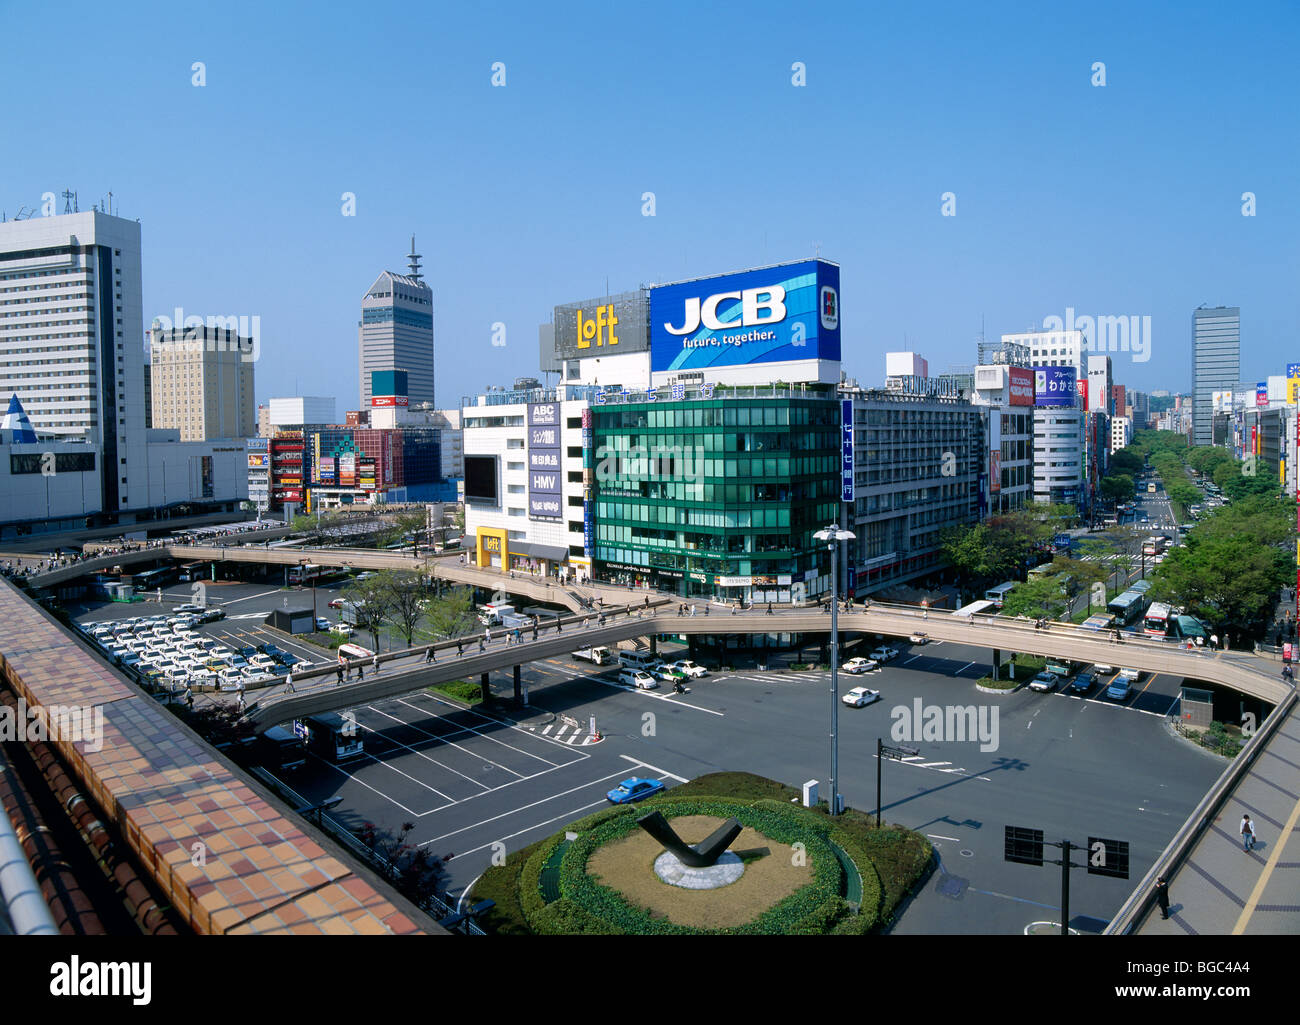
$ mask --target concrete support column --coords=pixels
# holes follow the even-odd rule
[[[481,675],[481,696],[484,703],[490,703],[491,699],[491,695],[489,681],[489,673],[484,671]]]
[[[514,698],[516,702],[522,702],[521,666],[517,664],[513,666],[513,684]]]
[[[996,682],[1000,680],[1000,651],[997,649],[993,649],[992,656],[992,680]]]
[[[653,655],[657,654],[657,635],[649,635],[649,653]]]

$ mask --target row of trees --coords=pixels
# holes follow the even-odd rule
[[[385,626],[390,627],[405,640],[407,648],[413,646],[417,637],[422,641],[448,639],[469,634],[475,627],[472,589],[465,587],[448,587],[419,573],[401,570],[383,570],[364,580],[354,580],[343,589],[342,597],[351,604],[357,628],[370,633],[376,651],[379,647],[379,634]]]
[[[1069,505],[1042,505],[989,517],[981,523],[947,528],[940,534],[940,549],[972,593],[979,593],[1003,581],[1022,579],[1027,569],[1049,551],[1054,534],[1077,523],[1077,511]]]

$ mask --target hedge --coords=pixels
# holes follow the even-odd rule
[[[853,932],[867,931],[876,921],[875,906],[868,905],[863,916],[853,916],[840,894],[842,869],[826,841],[827,823],[802,809],[765,799],[750,807],[714,797],[658,799],[655,803],[667,816],[696,815],[733,817],[780,843],[802,842],[813,859],[813,881],[758,915],[752,922],[733,929],[712,930],[687,927],[652,917],[647,910],[631,906],[617,891],[596,882],[585,872],[588,859],[597,848],[635,832],[640,809],[609,809],[588,818],[596,820],[564,854],[559,882],[563,897],[546,914],[538,913],[531,895],[522,898],[529,923],[538,933],[553,934],[579,929],[584,933],[612,934],[619,932],[654,935],[800,933],[824,933],[838,926],[847,917],[861,918]],[[522,873],[520,883],[536,892],[536,880],[545,857],[539,849],[528,861],[537,871]],[[864,873],[864,889],[873,886],[873,873]],[[853,845],[851,841],[843,845],[847,853]]]

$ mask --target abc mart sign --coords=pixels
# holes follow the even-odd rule
[[[839,266],[825,260],[809,260],[650,288],[650,358],[652,372],[677,372],[720,367],[811,360],[840,361],[840,321]]]

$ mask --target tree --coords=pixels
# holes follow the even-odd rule
[[[466,587],[451,588],[426,606],[424,619],[427,631],[434,639],[449,639],[467,635],[474,629],[475,623],[471,589]]]
[[[1135,477],[1141,470],[1143,466],[1143,458],[1138,454],[1127,449],[1121,449],[1111,454],[1110,463],[1110,474],[1116,475],[1121,474]]]
[[[391,593],[381,574],[365,580],[356,580],[344,587],[343,597],[352,604],[354,617],[358,628],[370,632],[375,650],[379,651],[379,632],[392,614]]]
[[[1062,589],[1060,580],[1050,575],[1035,578],[1023,583],[1019,583],[1009,592],[1004,601],[1003,612],[1007,615],[1039,618],[1058,619],[1067,605],[1067,599]]]
[[[411,571],[390,571],[382,571],[377,578],[385,590],[391,620],[405,639],[407,648],[411,647],[416,629],[425,612],[424,607],[427,600],[421,575]]]
[[[1117,504],[1132,497],[1134,490],[1134,477],[1123,474],[1104,478],[1101,482],[1101,493],[1109,501]]]
[[[1280,587],[1290,578],[1291,560],[1281,547],[1261,545],[1251,537],[1223,532],[1196,539],[1196,543],[1173,550],[1155,570],[1151,592],[1153,599],[1168,601],[1216,624],[1221,634],[1225,629],[1241,635],[1260,637],[1269,624]]]
[[[1051,564],[1046,578],[1056,580],[1069,601],[1067,607],[1072,609],[1075,598],[1086,590],[1089,597],[1088,608],[1091,613],[1092,601],[1091,587],[1095,583],[1103,582],[1108,574],[1104,566],[1097,562],[1087,561],[1066,556],[1057,556]]]

